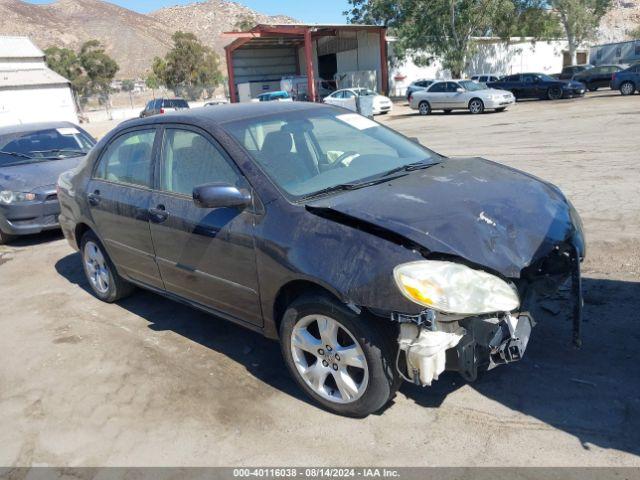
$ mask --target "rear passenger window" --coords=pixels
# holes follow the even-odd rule
[[[155,130],[140,130],[121,135],[110,143],[101,158],[95,177],[108,181],[146,187],[151,187],[151,173],[152,153],[155,136]]]
[[[164,136],[160,184],[161,190],[191,196],[193,191],[194,187],[210,183],[223,183],[239,187],[242,186],[241,176],[220,151],[205,137],[192,131],[177,129],[167,129]]]

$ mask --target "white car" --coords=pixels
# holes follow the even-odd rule
[[[489,88],[486,84],[468,80],[447,80],[433,83],[429,88],[412,93],[409,102],[411,108],[418,111],[421,115],[428,115],[434,110],[442,110],[447,113],[457,109],[467,110],[474,114],[479,114],[489,109],[499,112],[503,111],[515,102],[515,96],[510,91]]]
[[[391,111],[393,107],[391,100],[387,97],[379,94],[367,88],[350,88],[335,91],[330,95],[324,98],[324,103],[342,107],[355,111],[357,111],[357,98],[361,96],[374,96],[373,101],[373,115],[385,114]]]

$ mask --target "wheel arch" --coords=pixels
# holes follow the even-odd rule
[[[76,246],[77,246],[79,250],[81,247],[81,242],[82,238],[86,232],[91,231],[95,233],[95,232],[87,223],[81,222],[76,225],[74,232]]]
[[[334,291],[330,287],[324,286],[317,282],[305,279],[296,279],[288,282],[279,288],[272,306],[272,319],[275,330],[274,334],[278,337],[281,322],[284,314],[288,306],[296,299],[305,294],[313,294],[325,296],[347,307],[352,309],[357,307],[351,307]]]

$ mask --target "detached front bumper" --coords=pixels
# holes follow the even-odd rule
[[[52,188],[36,193],[36,200],[7,205],[0,205],[0,229],[7,234],[14,235],[21,235],[36,234],[46,230],[57,229],[59,225],[58,217],[60,213],[60,208],[55,189]]]

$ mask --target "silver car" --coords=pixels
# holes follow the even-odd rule
[[[418,110],[421,115],[428,115],[434,110],[443,110],[446,114],[456,109],[467,110],[474,114],[482,113],[489,108],[499,112],[504,111],[507,107],[515,102],[515,98],[511,92],[489,88],[484,83],[480,83],[470,80],[448,80],[435,82],[428,89],[412,93],[409,102],[411,109]]]

